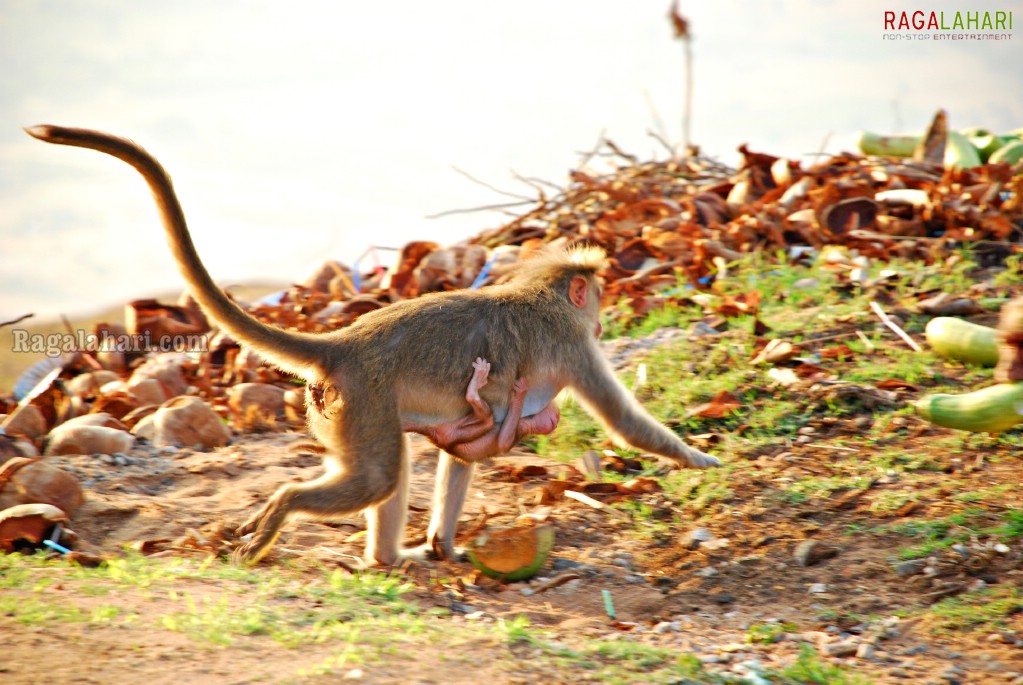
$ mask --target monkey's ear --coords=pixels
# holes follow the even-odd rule
[[[581,309],[586,306],[589,285],[587,279],[581,275],[577,275],[572,278],[569,287],[569,299],[576,307]]]

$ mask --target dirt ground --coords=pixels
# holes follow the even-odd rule
[[[1023,653],[1015,634],[1023,632],[1020,615],[1010,616],[1012,628],[998,633],[942,633],[929,630],[921,619],[897,617],[898,612],[934,602],[935,584],[893,571],[895,552],[906,540],[843,534],[852,525],[878,522],[854,490],[826,501],[781,507],[763,496],[771,484],[762,474],[822,473],[842,453],[800,445],[766,454],[725,457],[756,461],[760,475],[754,479],[738,468],[729,487],[744,494],[723,511],[700,521],[713,540],[698,543],[685,524],[672,526],[667,537],[639,536],[630,520],[567,498],[553,503],[550,515],[558,536],[553,556],[539,577],[528,583],[464,583],[454,591],[435,582],[438,577],[470,577],[473,570],[467,562],[407,567],[417,603],[451,609],[458,618],[527,616],[533,624],[563,635],[610,636],[694,653],[712,670],[742,675],[744,662],[779,669],[795,660],[801,643],[810,642],[827,658],[877,682],[957,683],[1023,682]],[[319,457],[293,446],[307,439],[302,433],[244,434],[227,447],[209,453],[138,447],[127,464],[108,463],[92,456],[55,457],[54,462],[81,478],[89,498],[72,520],[83,549],[115,556],[125,543],[211,536],[237,523],[282,481],[309,479],[319,472]],[[265,673],[293,667],[296,655],[280,649],[208,649],[176,633],[66,624],[57,632],[41,631],[0,615],[0,671],[3,683],[198,682],[246,682],[254,663]],[[484,524],[506,524],[522,511],[537,511],[536,494],[546,478],[513,476],[510,467],[536,463],[556,475],[560,465],[535,455],[523,454],[496,459],[479,469],[461,522],[462,543]],[[416,654],[415,681],[404,671],[406,655],[351,675],[364,682],[542,682],[524,660],[519,678],[490,668],[485,654],[477,654],[471,672],[452,671],[442,655]],[[362,528],[361,518],[338,524],[304,523],[288,527],[265,564],[277,564],[289,558],[319,558],[330,565],[361,553],[361,540],[345,541]],[[949,563],[944,583],[1022,583],[1019,551],[1002,554],[974,554],[968,571]],[[436,451],[416,439],[408,543],[421,542],[427,520]],[[986,462],[980,468],[960,467],[949,486],[965,488],[1018,482],[1016,464]],[[774,623],[790,624],[783,638],[771,644],[748,644],[750,626]],[[657,493],[640,496],[653,512],[671,518],[673,504]],[[612,593],[619,623],[613,626],[605,610],[602,590]],[[216,589],[196,580],[179,589],[201,596]],[[142,611],[159,611],[157,607],[125,596],[122,601]],[[808,557],[802,566],[794,555],[801,545]],[[195,557],[194,549],[162,552]],[[941,501],[921,503],[933,513]]]

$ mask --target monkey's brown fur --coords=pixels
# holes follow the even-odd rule
[[[999,359],[994,372],[994,377],[997,382],[1002,383],[1023,381],[1023,297],[1017,297],[1003,305],[1000,312],[997,337],[998,343]]]
[[[398,561],[405,520],[408,461],[402,421],[423,425],[456,422],[470,412],[464,394],[469,377],[467,361],[481,356],[493,364],[488,383],[481,393],[499,423],[504,418],[516,378],[529,384],[521,415],[530,416],[542,410],[564,386],[572,389],[586,408],[616,436],[636,448],[674,459],[680,465],[698,467],[716,466],[719,460],[692,448],[647,414],[615,376],[593,336],[599,317],[599,286],[595,275],[606,259],[602,251],[592,248],[547,253],[525,262],[507,282],[479,290],[442,293],[399,302],[361,317],[351,326],[322,335],[286,331],[263,324],[242,310],[216,286],[197,255],[169,177],[157,161],[136,144],[100,131],[37,125],[26,132],[46,142],[95,149],[131,164],[145,179],[153,192],[175,259],[202,310],[226,332],[285,371],[304,377],[319,397],[310,399],[309,427],[327,449],[324,475],[310,482],[283,485],[238,531],[254,536],[235,553],[241,560],[253,562],[265,555],[288,519],[302,516],[329,519],[366,509],[368,529],[367,560],[389,565]],[[454,530],[473,468],[442,452],[429,536],[432,545],[451,555]]]

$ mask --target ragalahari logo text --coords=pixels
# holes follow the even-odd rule
[[[983,11],[938,11],[916,10],[907,11],[885,10],[883,14],[884,40],[1012,40],[1014,24],[1013,10]]]

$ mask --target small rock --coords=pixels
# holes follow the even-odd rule
[[[1014,644],[1016,640],[1011,634],[1001,632],[997,633],[993,633],[987,636],[986,640],[991,643]]]
[[[729,546],[729,540],[726,538],[716,538],[714,539],[705,541],[700,543],[699,549],[707,551],[715,551]]]
[[[791,284],[792,289],[797,290],[804,290],[816,288],[820,283],[819,279],[811,277],[807,277],[799,279]]]
[[[809,594],[823,594],[829,592],[829,586],[824,583],[814,583],[809,586],[808,591]]]
[[[725,592],[721,592],[714,594],[711,598],[713,601],[719,604],[728,604],[734,602],[734,597],[731,593]]]
[[[958,553],[963,559],[968,559],[971,557],[971,553],[967,547],[961,543],[956,543],[951,546],[951,549]]]
[[[870,660],[874,658],[876,654],[876,647],[872,644],[868,642],[862,642],[857,648],[855,655],[857,658]]]
[[[927,565],[926,559],[912,559],[897,564],[894,568],[896,574],[902,577],[906,577],[922,573]]]
[[[458,614],[467,615],[477,611],[475,607],[471,605],[456,601],[452,601],[450,608],[453,614]]]
[[[573,560],[562,558],[554,558],[552,561],[552,569],[556,572],[571,570],[586,574],[593,574],[596,570],[593,565]]]
[[[861,643],[855,639],[848,639],[823,645],[822,652],[825,656],[836,657],[838,658],[852,656],[856,655],[859,649]]]
[[[1001,554],[1007,554],[1010,552],[1010,548],[1006,545],[1002,543],[998,543],[994,545],[993,549],[996,553]]]
[[[938,677],[951,683],[959,683],[965,674],[964,670],[956,666],[951,666],[941,673]]]
[[[662,621],[655,625],[652,630],[657,634],[665,634],[671,632],[681,632],[681,622],[677,621]]]
[[[699,527],[686,532],[681,536],[679,543],[684,549],[695,550],[703,543],[712,540],[714,537],[713,533],[705,528]]]
[[[616,558],[611,561],[612,565],[629,571],[633,570],[633,566],[631,562],[627,559],[621,558]]]
[[[720,335],[720,332],[708,324],[702,321],[696,321],[689,329],[687,334],[691,337],[714,336]]]
[[[822,561],[833,558],[839,554],[838,548],[814,539],[801,541],[796,547],[793,554],[794,558],[799,566],[804,567],[812,566]]]
[[[715,576],[719,573],[716,568],[712,567],[708,567],[696,571],[694,575],[703,578],[710,578]]]
[[[731,660],[731,656],[728,654],[713,654],[711,655],[698,655],[698,659],[701,663],[708,664],[728,664]]]

